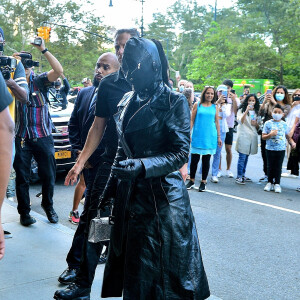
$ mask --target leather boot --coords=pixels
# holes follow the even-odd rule
[[[78,269],[74,269],[69,267],[59,276],[58,280],[60,283],[68,285],[72,283],[75,280]]]
[[[61,300],[90,300],[90,296],[91,288],[84,288],[79,286],[74,283],[71,283],[66,289],[58,290],[56,291],[54,295],[54,299]]]

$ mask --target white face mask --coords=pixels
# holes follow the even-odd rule
[[[272,113],[272,116],[274,120],[278,121],[282,119],[283,115],[284,114],[280,114]]]

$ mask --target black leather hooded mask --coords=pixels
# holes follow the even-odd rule
[[[122,65],[122,69],[124,73],[126,80],[132,85],[137,93],[141,93],[148,94],[154,91],[161,82],[163,81],[162,76],[162,71],[161,62],[157,48],[155,44],[151,41],[147,39],[141,38],[137,38],[133,37],[128,40],[125,47],[123,56]]]

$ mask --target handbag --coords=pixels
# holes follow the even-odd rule
[[[91,220],[89,230],[88,237],[88,241],[92,243],[97,243],[110,240],[111,227],[114,223],[114,218],[111,213],[108,217],[101,217],[101,209],[98,209],[97,217]],[[109,208],[112,213],[113,206],[112,205],[110,207],[106,207],[108,210]]]

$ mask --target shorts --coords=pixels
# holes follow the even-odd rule
[[[234,130],[233,128],[229,128],[229,131],[226,133],[225,142],[226,145],[232,145],[233,141],[233,131],[234,133],[233,129]]]

